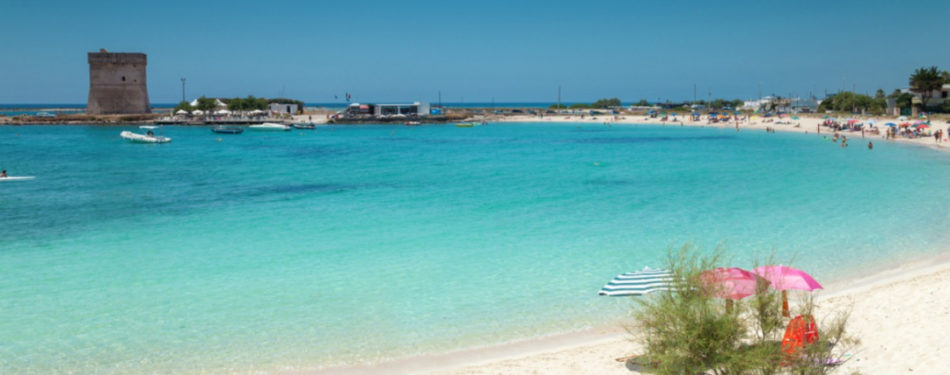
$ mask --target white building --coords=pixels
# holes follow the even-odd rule
[[[298,104],[292,103],[271,103],[268,108],[270,112],[286,114],[290,114],[292,115],[297,113],[299,108],[298,109]]]

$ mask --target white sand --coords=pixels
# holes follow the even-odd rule
[[[598,116],[594,117],[586,116],[582,118],[576,115],[569,116],[561,115],[550,116],[546,115],[542,118],[537,116],[515,116],[493,117],[488,120],[494,122],[560,122],[583,123],[610,125],[632,125],[641,124],[675,126],[708,127],[735,129],[735,122],[710,124],[705,121],[690,121],[689,116],[678,116],[677,121],[662,121],[658,118],[651,118],[641,115]],[[821,116],[815,114],[809,115],[798,115],[800,120],[792,120],[788,117],[781,119],[774,117],[769,118],[770,122],[763,118],[750,121],[741,121],[739,125],[739,131],[764,131],[768,126],[776,131],[818,134],[818,125],[824,121]],[[906,121],[898,121],[895,117],[879,116],[856,116],[860,121],[874,120],[881,133],[873,136],[870,132],[856,132],[846,131],[838,133],[848,137],[849,147],[867,147],[867,142],[885,142],[884,133],[887,128],[884,124],[889,122],[900,123]],[[912,143],[945,149],[950,149],[950,142],[945,136],[943,141],[938,144],[932,136],[913,139],[899,138],[891,141]],[[946,133],[950,126],[943,117],[936,119],[932,119],[932,130],[942,130]],[[820,131],[821,135],[833,136],[833,131],[823,126]],[[774,121],[782,121],[787,123],[777,125]]]

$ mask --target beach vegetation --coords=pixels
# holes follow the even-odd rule
[[[603,109],[622,106],[620,98],[603,98],[596,101],[589,106],[592,108]]]
[[[263,110],[267,110],[269,103],[267,99],[259,98],[250,95],[245,98],[236,98],[228,99],[227,102],[228,109],[234,111],[244,111]]]
[[[176,112],[180,110],[183,110],[189,112],[193,111],[195,108],[191,106],[189,102],[185,101],[180,101],[174,110]]]
[[[921,99],[921,109],[925,109],[930,98],[932,97],[934,90],[939,90],[946,81],[948,76],[947,72],[941,70],[935,66],[928,67],[922,67],[917,69],[910,75],[909,80],[910,90],[919,95]]]
[[[819,111],[829,110],[842,112],[855,113],[867,112],[872,114],[879,115],[884,113],[887,107],[886,100],[884,97],[871,97],[866,95],[845,91],[833,95],[823,100],[819,106]]]
[[[215,109],[217,105],[215,98],[209,98],[202,96],[197,99],[197,109],[207,112]]]
[[[642,107],[650,106],[650,104],[647,100],[643,99],[641,99],[634,105]]]
[[[566,109],[569,107],[565,104],[553,104],[548,107],[550,109]]]
[[[627,330],[642,347],[642,353],[634,361],[650,373],[662,375],[683,374],[826,374],[838,368],[829,364],[836,363],[843,352],[857,346],[857,340],[847,334],[848,313],[833,315],[828,319],[817,322],[818,339],[805,345],[793,355],[786,354],[782,346],[782,336],[786,322],[781,315],[782,304],[779,292],[769,287],[767,281],[760,279],[753,296],[729,303],[715,296],[717,287],[705,283],[700,275],[705,271],[725,266],[729,259],[724,249],[718,247],[712,251],[704,252],[685,244],[682,248],[669,251],[665,266],[672,272],[674,281],[668,291],[655,292],[647,296],[635,297],[634,322]],[[817,316],[817,305],[814,298],[808,297],[792,312],[804,316]]]

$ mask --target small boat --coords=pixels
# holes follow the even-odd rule
[[[417,126],[421,124],[421,122],[417,121],[409,121],[404,124],[407,126]]]
[[[168,137],[155,135],[152,130],[157,128],[154,126],[140,126],[141,129],[145,129],[147,130],[146,134],[142,134],[136,133],[129,131],[122,131],[119,136],[133,143],[166,143],[171,142],[171,138]]]
[[[312,130],[316,128],[315,124],[311,123],[295,123],[291,125],[293,126],[292,127],[296,129],[305,129]]]
[[[465,128],[472,127],[475,125],[472,123],[458,123],[457,122],[456,127],[463,127]]]
[[[252,125],[248,127],[250,130],[261,131],[287,131],[291,130],[291,126],[281,124],[273,123],[262,123],[264,124]]]
[[[211,129],[212,133],[227,134],[241,134],[244,130],[243,128],[235,126],[216,126]]]
[[[0,182],[5,181],[16,181],[31,180],[35,178],[35,176],[9,176],[5,177],[0,177]]]

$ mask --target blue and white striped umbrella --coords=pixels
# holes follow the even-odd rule
[[[655,270],[647,267],[640,271],[624,273],[615,277],[599,291],[599,295],[614,296],[620,296],[643,295],[656,291],[669,290],[673,276],[669,271],[663,270]]]

